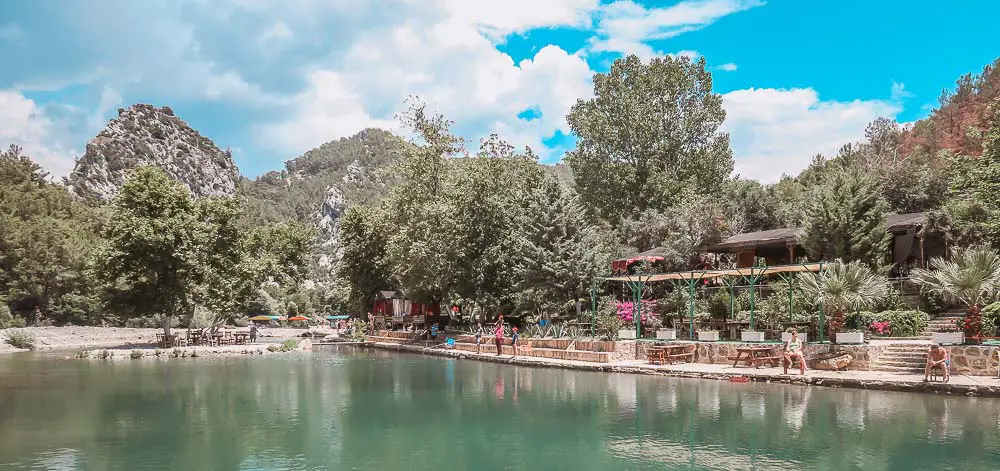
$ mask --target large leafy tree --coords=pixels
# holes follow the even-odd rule
[[[400,116],[401,120],[418,138],[410,145],[402,146],[400,160],[392,167],[392,174],[401,181],[386,198],[387,222],[391,230],[388,242],[388,253],[393,276],[412,300],[436,305],[443,301],[453,287],[454,279],[452,272],[455,246],[446,229],[453,225],[453,215],[445,197],[451,169],[448,158],[462,153],[462,140],[449,132],[450,123],[443,116],[429,114],[424,104],[414,103],[407,112]]]
[[[800,241],[811,258],[822,260],[842,259],[846,261],[860,260],[873,266],[881,266],[884,262],[891,235],[887,232],[886,219],[887,206],[879,192],[878,183],[868,176],[854,169],[842,169],[831,172],[822,183],[812,189],[805,204],[804,223],[805,234]]]
[[[608,73],[594,75],[594,98],[577,101],[566,118],[578,139],[576,148],[567,155],[566,160],[572,170],[577,188],[584,203],[593,208],[605,219],[613,223],[649,208],[663,210],[677,203],[683,189],[694,189],[702,194],[719,192],[734,167],[728,135],[718,131],[725,117],[721,95],[712,92],[712,77],[703,58],[693,62],[685,57],[654,58],[648,64],[631,54],[615,61]]]
[[[345,286],[344,300],[352,311],[361,313],[370,311],[374,298],[374,293],[380,290],[387,290],[395,287],[392,278],[392,269],[388,259],[388,231],[383,210],[367,206],[356,206],[349,209],[340,220],[340,240],[344,251],[337,267],[337,280],[342,280]]]
[[[548,177],[535,191],[535,197],[529,210],[532,219],[526,228],[518,273],[516,277],[519,309],[523,312],[564,314],[572,311],[575,302],[586,297],[592,282],[598,277],[607,273],[612,259],[617,255],[617,248],[612,234],[604,225],[590,217],[571,188],[561,185],[555,177]]]
[[[492,312],[512,305],[521,259],[519,249],[522,244],[524,228],[533,221],[528,210],[534,202],[535,194],[533,190],[539,186],[545,175],[529,148],[521,154],[495,134],[483,141],[479,152],[474,156],[452,161],[455,167],[446,197],[452,216],[452,225],[446,229],[455,247],[455,258],[450,269],[455,278],[454,292],[461,299],[475,300],[476,304]]]
[[[964,245],[987,243],[1000,249],[1000,99],[996,99],[989,109],[982,155],[978,157],[955,156],[951,160],[952,183],[946,211],[950,215],[957,242]]]
[[[97,243],[96,228],[99,222],[99,212],[75,201],[64,187],[50,183],[45,172],[16,146],[0,153],[0,290],[13,311],[26,318],[33,318],[36,311],[58,323],[76,323],[99,322],[100,315],[91,279],[86,272],[87,258]]]
[[[104,233],[106,241],[94,258],[95,272],[104,283],[109,307],[128,316],[161,316],[166,335],[175,316],[194,314],[196,305],[214,312],[210,321],[213,325],[242,313],[256,300],[260,286],[266,280],[293,283],[301,279],[311,238],[310,232],[294,226],[278,225],[247,231],[239,224],[242,214],[235,199],[211,198],[194,201],[186,188],[170,179],[161,169],[142,167],[133,171],[112,204],[112,213]]]
[[[194,203],[188,191],[161,171],[150,166],[135,170],[126,182],[112,204],[112,215],[105,230],[106,242],[95,258],[98,276],[107,284],[109,307],[127,315],[158,315],[163,319],[164,333],[168,334],[173,318],[193,309],[192,295],[197,287],[199,251]]]

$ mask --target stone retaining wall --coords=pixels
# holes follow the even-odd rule
[[[977,376],[996,376],[998,371],[997,346],[983,346],[976,345],[972,346],[944,346],[949,351],[951,359],[951,372],[955,374],[963,374]]]
[[[807,359],[833,351],[845,351],[852,354],[854,361],[850,369],[857,370],[869,370],[871,365],[886,348],[880,345],[841,345],[819,344],[806,344],[804,349]],[[695,351],[694,362],[713,364],[731,364],[729,357],[736,356],[738,347],[762,346],[758,343],[705,342],[675,342],[696,345]],[[635,355],[632,359],[644,359],[648,348],[654,344],[650,342],[636,342],[620,341],[619,344],[635,343]],[[768,346],[772,346],[776,349],[782,349],[782,345],[772,344],[763,344]]]

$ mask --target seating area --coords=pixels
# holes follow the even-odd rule
[[[162,333],[156,333],[156,346],[159,348],[167,348],[193,346],[246,345],[250,340],[250,334],[248,330],[223,329],[213,332],[207,329],[189,329],[183,334],[173,334],[166,336]]]
[[[692,344],[658,344],[647,349],[647,358],[650,364],[657,364],[661,365],[668,364],[673,364],[679,362],[688,362],[693,361],[696,346]]]

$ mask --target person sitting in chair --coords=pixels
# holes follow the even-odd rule
[[[791,336],[785,344],[784,350],[785,370],[785,374],[787,374],[787,367],[792,364],[795,359],[799,360],[800,374],[805,375],[806,369],[806,362],[804,356],[802,341],[797,334],[797,330],[793,329],[791,331]]]
[[[942,348],[938,344],[933,344],[929,350],[925,370],[925,376],[924,381],[927,382],[934,368],[941,368],[943,372],[944,382],[948,382],[950,379],[949,371],[950,361],[950,356],[947,350]]]

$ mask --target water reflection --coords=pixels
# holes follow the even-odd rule
[[[27,355],[0,360],[0,468],[55,469],[442,469],[572,469],[576,471],[626,469],[995,469],[1000,463],[1000,401],[995,400],[626,375],[586,373],[374,352],[347,350],[268,358],[100,363],[71,360],[40,362]]]

